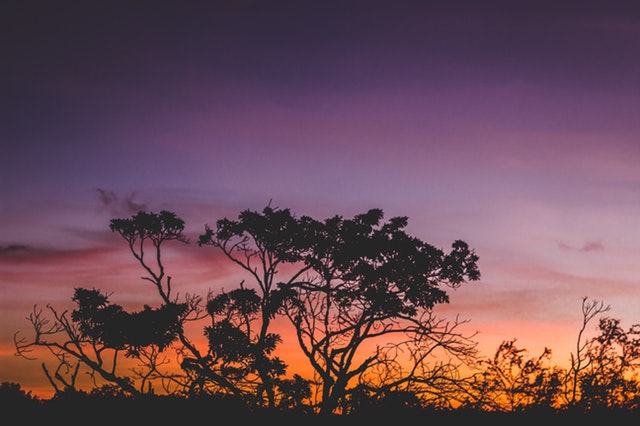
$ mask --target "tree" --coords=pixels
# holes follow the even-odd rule
[[[388,395],[395,391],[406,391],[426,395],[453,379],[455,372],[454,363],[441,361],[448,357],[467,363],[476,355],[474,342],[457,331],[460,321],[451,323],[436,317],[432,310],[435,305],[449,302],[445,287],[456,288],[467,280],[474,281],[481,277],[477,265],[478,256],[462,241],[455,241],[449,254],[404,232],[407,222],[407,217],[395,217],[384,223],[382,209],[372,209],[351,219],[335,216],[321,222],[305,216],[301,220],[305,242],[304,263],[312,268],[314,275],[304,282],[284,284],[280,287],[295,290],[297,295],[288,299],[285,312],[296,329],[299,344],[312,366],[321,383],[320,412],[329,414],[335,412],[352,388],[359,385],[365,386],[379,395]],[[429,360],[439,360],[430,365]]]
[[[161,306],[155,309],[147,306],[140,312],[127,313],[121,306],[110,303],[109,296],[94,289],[76,288],[72,299],[78,307],[69,315],[67,311],[59,312],[51,306],[47,307],[54,320],[44,316],[43,311],[35,307],[29,318],[34,330],[33,340],[14,336],[17,354],[26,358],[37,347],[46,348],[58,362],[52,373],[44,362],[42,368],[57,393],[72,391],[76,388],[78,374],[85,369],[98,387],[100,380],[119,386],[124,392],[134,395],[153,391],[152,383],[159,380],[165,391],[170,392],[177,386],[180,390],[189,384],[188,380],[172,373],[163,373],[160,367],[168,362],[167,358],[161,357],[162,352],[179,339],[185,349],[194,354],[199,353],[184,335],[183,324],[187,321],[202,318],[198,296],[185,295],[187,301],[180,303],[171,298],[171,277],[166,275],[161,255],[162,247],[165,242],[174,240],[184,242],[188,241],[183,234],[184,222],[171,212],[163,211],[158,214],[141,212],[128,219],[113,219],[109,227],[124,238],[134,256],[148,274],[142,279],[153,284],[161,298]],[[122,353],[138,362],[131,372],[121,371],[119,358]],[[146,255],[149,248],[154,251],[151,259]]]
[[[582,297],[582,313],[583,319],[581,327],[579,331],[576,343],[576,352],[571,354],[569,371],[567,375],[567,381],[569,388],[567,394],[567,403],[571,405],[576,404],[580,398],[579,391],[579,380],[582,373],[589,365],[590,361],[587,352],[587,344],[584,340],[584,334],[589,323],[595,317],[610,310],[610,306],[604,304],[604,302],[595,300],[589,301],[587,297]]]
[[[585,296],[582,300],[583,321],[578,334],[575,354],[571,354],[569,370],[550,365],[551,350],[546,348],[538,358],[526,358],[527,350],[516,347],[516,339],[502,342],[492,359],[482,359],[478,362],[479,370],[467,384],[468,396],[463,406],[488,411],[565,411],[582,413],[598,409],[610,412],[617,410],[637,410],[640,406],[640,384],[639,380],[640,354],[640,324],[633,325],[626,331],[621,328],[619,320],[603,316],[598,323],[599,334],[591,338],[585,338],[586,326],[597,316],[611,309],[601,301],[589,301]]]
[[[533,358],[527,358],[527,350],[518,348],[515,339],[501,343],[492,358],[479,360],[481,372],[475,376],[472,385],[471,398],[464,403],[468,406],[488,411],[524,411],[532,408],[541,409],[558,409],[564,370],[550,366],[551,352],[550,348],[545,348],[540,356]]]
[[[608,317],[600,318],[598,327],[600,334],[589,340],[585,345],[588,362],[578,377],[581,394],[579,405],[589,410],[596,408],[618,408],[637,409],[640,405],[640,378],[638,371],[640,364],[640,324],[635,324],[625,331],[620,324],[620,320]]]
[[[451,252],[447,253],[406,234],[407,217],[397,217],[384,224],[382,210],[374,209],[348,220],[337,215],[322,222],[307,216],[297,218],[287,209],[276,209],[268,206],[261,212],[244,210],[235,221],[225,219],[218,221],[216,230],[207,226],[198,243],[216,247],[253,277],[260,290],[261,328],[256,343],[265,338],[272,315],[283,314],[289,318],[296,331],[299,344],[314,370],[320,383],[320,412],[334,413],[347,395],[348,388],[359,382],[378,389],[379,393],[434,385],[444,371],[451,373],[452,364],[439,365],[437,375],[427,366],[427,361],[439,349],[459,360],[467,361],[474,356],[475,343],[455,330],[460,322],[450,323],[436,318],[431,311],[435,304],[449,302],[444,286],[455,288],[467,280],[479,280],[478,256],[462,241],[454,241]],[[288,269],[287,279],[276,280],[279,269]],[[399,358],[403,350],[408,354],[407,359]]]
[[[226,257],[248,273],[255,284],[255,288],[245,288],[244,282],[240,282],[240,288],[219,295],[208,302],[207,308],[212,317],[212,324],[206,331],[210,346],[214,348],[213,352],[241,364],[235,372],[243,371],[248,378],[255,370],[256,376],[251,383],[257,383],[256,396],[264,391],[267,406],[273,408],[277,404],[276,390],[288,367],[281,359],[273,354],[281,339],[280,335],[272,332],[271,323],[281,308],[284,300],[292,292],[286,290],[287,284],[277,287],[276,278],[285,279],[278,275],[282,266],[299,264],[297,268],[293,267],[286,283],[296,282],[310,267],[301,263],[301,226],[288,209],[276,209],[266,206],[261,213],[248,210],[241,212],[236,220],[226,218],[218,220],[215,228],[205,225],[205,233],[199,237],[199,246],[212,246],[222,251]]]

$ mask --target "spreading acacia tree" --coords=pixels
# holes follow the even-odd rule
[[[455,330],[459,322],[448,323],[433,316],[432,307],[448,301],[446,287],[456,287],[468,280],[479,280],[477,257],[463,241],[455,241],[447,253],[405,233],[406,217],[396,217],[384,223],[382,210],[374,209],[346,220],[338,215],[320,222],[308,216],[297,218],[287,209],[265,208],[261,211],[242,210],[237,219],[219,219],[214,227],[207,226],[197,242],[202,246],[213,246],[248,274],[249,279],[203,297],[189,294],[178,297],[161,255],[168,242],[187,243],[183,221],[172,212],[140,212],[130,218],[111,220],[110,229],[121,237],[145,273],[142,278],[159,295],[159,303],[133,313],[110,301],[110,296],[96,289],[77,288],[72,299],[77,307],[70,313],[47,306],[53,322],[35,307],[30,319],[35,332],[33,339],[15,338],[17,353],[25,357],[37,347],[47,348],[57,361],[53,371],[43,363],[43,369],[57,392],[75,388],[79,371],[88,372],[97,384],[101,381],[134,395],[161,391],[171,394],[195,395],[200,393],[233,395],[256,407],[302,407],[314,400],[321,413],[347,409],[352,393],[365,391],[374,396],[406,390],[434,392],[438,381],[453,381],[453,362],[428,363],[438,348],[462,362],[474,357],[475,343]],[[315,377],[287,376],[287,364],[276,354],[282,337],[274,331],[273,320],[278,317],[289,318],[300,346],[315,373]],[[208,346],[199,348],[185,333],[187,322],[207,320],[204,332]],[[122,357],[138,362],[133,368],[123,369]],[[177,362],[179,369],[169,368]]]
[[[246,210],[235,220],[224,219],[217,222],[215,229],[207,226],[198,243],[216,247],[252,276],[259,291],[260,326],[255,339],[256,347],[265,352],[275,340],[269,330],[270,320],[277,315],[285,315],[294,327],[299,345],[314,370],[320,413],[331,413],[346,405],[350,390],[363,386],[376,395],[399,389],[430,392],[453,379],[456,364],[451,359],[468,363],[475,355],[475,344],[469,337],[457,332],[458,322],[450,323],[433,316],[433,306],[448,301],[446,287],[454,288],[469,280],[478,280],[480,275],[477,265],[478,256],[462,241],[455,241],[448,253],[405,233],[407,217],[395,217],[384,223],[382,210],[374,208],[349,220],[337,215],[321,222],[305,215],[297,219],[288,209],[275,209],[268,206],[260,212]],[[264,353],[253,357],[262,360],[255,365],[258,373],[264,365],[269,372],[275,363]],[[267,395],[274,384],[273,377],[260,373]],[[450,360],[445,363],[429,363],[443,352]],[[210,336],[212,343],[221,336]],[[280,269],[288,271],[281,277]]]
[[[373,398],[385,397],[393,392],[408,391],[420,396],[431,395],[444,396],[452,387],[458,363],[471,363],[476,355],[475,342],[457,331],[460,321],[448,322],[433,315],[434,305],[448,302],[447,288],[454,288],[469,280],[479,280],[478,256],[462,241],[455,241],[448,253],[407,234],[404,230],[407,224],[407,217],[395,217],[384,223],[382,210],[374,209],[348,220],[338,216],[319,222],[306,217],[301,220],[313,248],[306,254],[305,262],[312,265],[315,274],[306,284],[294,285],[297,295],[287,301],[286,314],[296,329],[299,344],[310,361],[321,384],[320,389],[321,412],[333,412],[340,406],[348,411],[350,397],[354,389],[365,390]]]

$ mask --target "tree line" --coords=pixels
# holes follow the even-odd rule
[[[479,353],[474,336],[460,331],[466,320],[437,317],[434,306],[449,302],[447,290],[480,280],[479,257],[463,240],[454,241],[447,252],[406,233],[407,217],[384,218],[382,209],[373,209],[348,219],[338,215],[320,220],[268,205],[260,211],[244,210],[235,219],[223,218],[205,227],[196,244],[221,253],[249,278],[224,289],[202,295],[177,292],[163,260],[166,244],[188,243],[183,220],[171,211],[140,212],[128,218],[111,219],[110,230],[121,237],[144,273],[142,280],[157,294],[157,305],[130,312],[110,300],[110,295],[98,289],[74,288],[72,312],[34,307],[28,318],[33,330],[29,336],[14,335],[16,354],[30,360],[43,349],[55,361],[40,366],[55,392],[53,399],[98,397],[102,399],[178,398],[193,401],[219,401],[251,411],[264,410],[291,413],[346,415],[393,409],[469,410],[502,413],[532,410],[593,412],[600,409],[637,410],[640,404],[640,323],[625,331],[618,320],[605,315],[611,308],[603,302],[582,298],[582,322],[568,369],[552,365],[550,348],[533,357],[515,341],[504,341],[490,358]],[[288,364],[277,354],[283,338],[274,330],[274,320],[284,320],[294,332],[296,343],[313,373],[310,378],[288,373]],[[14,383],[0,385],[0,398],[34,399]],[[199,345],[188,332],[190,323],[201,324],[207,345]],[[81,390],[78,377],[88,374],[94,386]],[[597,336],[586,338],[587,327],[598,318]],[[123,359],[136,362],[134,367],[122,367]]]

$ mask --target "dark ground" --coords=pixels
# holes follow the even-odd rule
[[[191,424],[222,424],[235,426],[276,424],[280,426],[294,425],[299,426],[326,426],[387,424],[391,426],[407,426],[436,424],[444,426],[453,424],[515,426],[525,422],[543,426],[600,423],[604,426],[640,425],[640,411],[633,412],[605,410],[586,413],[578,412],[560,412],[492,413],[456,410],[451,411],[415,410],[408,409],[378,410],[366,414],[354,415],[333,415],[329,416],[261,411],[252,413],[232,405],[204,403],[188,401],[165,401],[161,403],[142,401],[46,401],[42,403],[10,403],[0,400],[0,406],[6,419],[13,419],[13,424],[54,424],[62,426],[111,425],[177,425],[187,422]]]

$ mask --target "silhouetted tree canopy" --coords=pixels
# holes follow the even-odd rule
[[[82,335],[88,337],[94,343],[103,344],[106,348],[117,349],[126,349],[128,355],[133,356],[139,355],[140,348],[152,345],[156,345],[161,351],[178,339],[178,335],[182,332],[182,323],[181,318],[188,307],[184,304],[173,304],[163,305],[156,309],[145,305],[143,311],[128,313],[121,306],[109,303],[107,296],[102,294],[97,290],[89,290],[77,288],[72,299],[79,307],[72,312],[72,320],[78,323]]]
[[[532,357],[513,340],[503,341],[492,358],[479,355],[474,337],[461,329],[468,320],[439,318],[433,308],[449,301],[449,291],[480,279],[479,258],[464,240],[454,240],[446,251],[407,233],[408,217],[385,218],[382,209],[372,209],[347,219],[339,215],[320,220],[268,205],[260,211],[244,210],[235,219],[221,218],[199,235],[198,244],[219,251],[247,277],[204,295],[175,292],[163,261],[163,249],[170,242],[188,243],[182,219],[172,212],[139,212],[128,219],[111,219],[110,230],[121,237],[145,273],[141,280],[159,296],[156,304],[145,304],[139,311],[129,311],[110,301],[110,296],[97,289],[74,288],[72,313],[47,305],[47,314],[35,306],[28,319],[33,327],[33,338],[13,336],[17,354],[27,359],[39,348],[46,350],[53,365],[42,362],[42,369],[56,393],[54,400],[133,399],[162,395],[238,407],[253,411],[351,415],[402,410],[460,410],[490,412],[551,412],[572,409],[582,412],[605,408],[639,409],[640,324],[624,330],[617,319],[600,317],[597,337],[586,338],[586,326],[610,307],[583,298],[583,321],[568,370],[551,364],[551,349]],[[281,351],[283,338],[273,324],[288,324],[300,352],[306,359],[312,378],[290,371]],[[205,345],[188,335],[188,323],[200,324]],[[0,395],[26,400],[19,388],[5,384]],[[88,394],[78,386],[79,374],[88,374],[95,388]],[[121,354],[135,362],[134,368],[122,367]]]
[[[408,221],[406,217],[394,217],[385,223],[382,209],[372,209],[351,219],[336,216],[320,221],[307,216],[297,218],[287,209],[277,209],[267,206],[260,212],[244,210],[236,220],[224,219],[217,221],[215,229],[207,226],[198,243],[219,248],[226,256],[252,274],[260,291],[263,328],[280,308],[296,329],[299,345],[315,370],[323,389],[322,411],[333,412],[345,396],[350,382],[356,379],[362,380],[371,370],[383,367],[395,370],[396,376],[386,386],[396,386],[416,375],[415,370],[399,373],[397,357],[390,352],[400,350],[399,346],[387,347],[361,361],[356,361],[366,342],[380,342],[385,335],[403,334],[411,337],[401,346],[417,347],[429,335],[445,334],[451,337],[453,328],[448,325],[436,326],[437,320],[427,315],[436,304],[449,302],[444,286],[454,288],[466,281],[479,280],[478,257],[464,241],[455,241],[449,254],[404,232]],[[459,334],[445,344],[442,339],[425,350],[430,352],[436,345],[457,357],[464,358],[472,355],[473,344]],[[278,268],[288,263],[289,277],[276,281]],[[267,333],[261,335],[261,347],[271,350]]]

